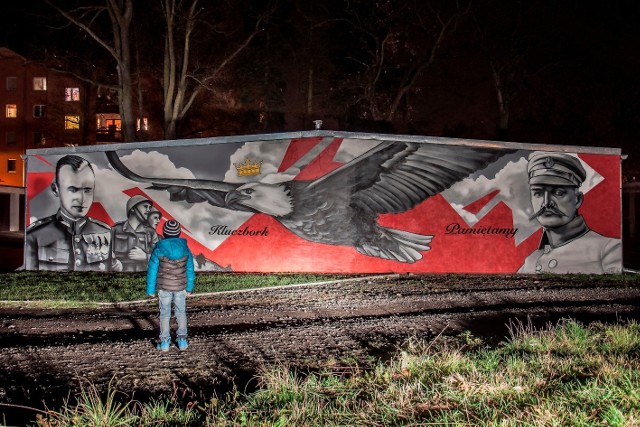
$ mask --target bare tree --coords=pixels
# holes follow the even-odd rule
[[[498,121],[496,129],[496,138],[501,139],[506,139],[508,135],[511,106],[519,91],[520,75],[524,53],[519,46],[522,35],[522,6],[521,2],[517,2],[514,15],[502,20],[497,24],[479,16],[478,12],[473,13],[473,18],[479,37],[480,45],[488,64],[495,93],[498,110]],[[492,18],[496,16],[495,12],[491,14]],[[496,29],[494,25],[500,25]],[[498,30],[498,38],[495,31]]]
[[[434,65],[447,40],[454,32],[461,17],[468,13],[468,6],[464,6],[457,2],[443,2],[440,9],[428,2],[408,0],[401,2],[394,2],[387,0],[378,0],[372,3],[362,4],[350,2],[348,11],[355,38],[360,41],[360,47],[351,51],[347,58],[357,65],[348,82],[352,95],[351,104],[359,109],[361,115],[365,118],[380,122],[389,122],[393,121],[407,95],[416,85],[425,72]]]
[[[526,17],[533,12],[531,5],[525,6],[528,2],[514,1],[507,6],[490,0],[476,3],[472,16],[478,37],[481,50],[487,62],[495,95],[498,117],[496,128],[496,138],[500,140],[509,139],[511,115],[514,103],[524,89],[542,72],[559,64],[558,60],[550,60],[536,61],[530,58],[539,54],[534,55],[536,46],[535,36],[531,29],[526,27]]]
[[[134,90],[132,80],[132,69],[130,35],[130,29],[133,17],[133,0],[105,0],[99,4],[87,6],[83,3],[72,9],[67,9],[55,4],[51,0],[47,0],[48,4],[71,23],[81,29],[110,54],[115,61],[118,78],[117,90],[122,132],[124,141],[136,141],[135,115],[133,108]],[[103,34],[96,28],[99,24],[99,16],[108,12],[111,28],[110,32]]]
[[[304,88],[305,102],[303,121],[303,125],[309,125],[311,120],[316,118],[318,107],[317,98],[323,95],[327,85],[327,76],[323,74],[331,65],[327,55],[330,43],[335,43],[334,38],[330,36],[330,32],[339,24],[347,23],[344,17],[335,15],[329,3],[301,2],[296,5],[296,17],[299,22],[298,27],[299,31],[298,37],[302,45],[300,49],[302,56],[302,66],[303,72],[306,76]]]
[[[211,21],[204,19],[199,19],[199,14],[203,12],[198,0],[183,1],[179,0],[162,0],[162,8],[165,19],[166,30],[165,39],[163,74],[164,115],[165,139],[175,139],[178,133],[178,125],[185,117],[199,95],[206,90],[215,91],[214,83],[224,70],[242,53],[261,30],[262,16],[257,17],[253,28],[229,50],[209,63],[202,64],[206,57],[193,55],[193,45],[196,26],[212,25]]]

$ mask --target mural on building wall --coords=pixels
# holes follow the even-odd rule
[[[373,139],[339,138],[333,136],[209,144],[191,144],[62,155],[30,156],[28,166],[28,223],[25,252],[27,269],[145,271],[147,259],[166,219],[179,220],[200,269],[252,272],[584,272],[605,273],[622,271],[622,256],[620,240],[620,156],[528,151],[497,144],[451,144]]]

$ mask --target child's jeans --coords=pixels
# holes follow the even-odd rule
[[[172,302],[174,308],[174,312],[178,326],[177,333],[177,338],[187,338],[186,296],[186,290],[171,292],[173,291],[158,290],[160,314],[160,333],[159,337],[160,341],[170,340],[170,325]]]

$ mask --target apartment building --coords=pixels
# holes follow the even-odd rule
[[[96,140],[96,122],[92,118],[95,113],[95,96],[89,84],[69,74],[47,67],[40,63],[30,61],[7,48],[0,48],[0,106],[2,110],[0,116],[0,184],[7,186],[24,187],[24,164],[21,157],[27,149],[94,144]]]
[[[23,156],[28,149],[92,144],[96,143],[95,92],[91,90],[91,85],[71,75],[29,60],[7,48],[0,47],[0,230],[16,231],[24,229],[23,208],[25,168]]]

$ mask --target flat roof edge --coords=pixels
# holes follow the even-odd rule
[[[26,150],[26,156],[98,152],[102,151],[144,149],[185,145],[203,145],[250,142],[255,141],[269,141],[300,138],[323,137],[331,137],[351,139],[406,141],[424,143],[519,149],[537,151],[575,152],[580,153],[621,155],[621,148],[583,146],[540,144],[502,141],[441,137],[415,135],[353,132],[326,130],[312,130],[280,133],[252,134],[186,139],[166,140],[91,145],[33,149]]]

